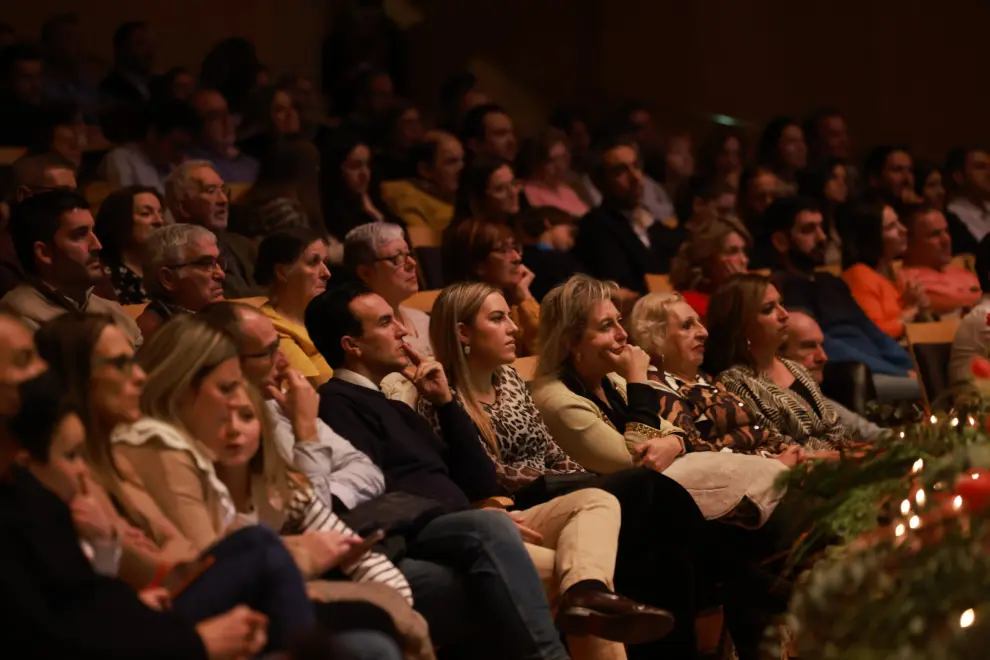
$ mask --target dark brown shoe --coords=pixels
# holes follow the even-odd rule
[[[666,636],[674,627],[674,616],[668,611],[641,604],[617,594],[590,590],[579,590],[566,593],[561,600],[556,621],[557,628],[567,635],[582,636],[589,635],[626,644],[639,644],[649,642]]]

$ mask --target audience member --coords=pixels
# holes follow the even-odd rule
[[[687,240],[681,246],[671,263],[670,281],[675,290],[683,296],[683,300],[695,310],[703,321],[706,317],[709,298],[732,274],[746,272],[749,264],[747,252],[751,246],[751,240],[745,230],[733,216],[720,216],[707,213],[702,216],[696,216],[692,222],[696,224]]]
[[[697,175],[689,178],[679,189],[675,203],[675,210],[676,216],[670,224],[678,225],[689,231],[693,231],[693,226],[713,215],[720,216],[735,217],[734,211],[737,205],[737,196],[735,191],[724,182],[718,182],[703,175]]]
[[[372,168],[371,150],[366,142],[353,133],[339,132],[333,140],[328,150],[324,152],[321,168],[321,186],[323,210],[328,232],[342,242],[348,232],[355,227],[370,222],[393,222],[401,225],[401,220],[395,217],[380,197],[376,178]]]
[[[102,177],[114,188],[132,185],[141,185],[153,187],[161,193],[165,193],[165,183],[171,171],[185,159],[189,146],[199,133],[200,127],[199,117],[194,108],[184,102],[176,101],[149,107],[145,131],[142,140],[114,148],[106,156],[100,166]]]
[[[576,222],[572,216],[559,208],[551,207],[533,207],[521,213],[517,220],[517,232],[523,241],[522,264],[534,274],[530,290],[535,299],[539,301],[551,289],[581,270],[582,266],[571,252],[575,242]]]
[[[482,154],[511,163],[515,160],[518,150],[518,145],[511,117],[504,108],[496,104],[490,103],[476,106],[467,111],[459,128],[459,136],[464,147],[471,155],[470,161],[474,157]]]
[[[175,169],[166,182],[166,205],[173,221],[198,225],[211,231],[216,237],[221,259],[225,262],[223,283],[224,295],[229,298],[239,298],[259,295],[259,289],[254,279],[253,272],[256,259],[256,245],[249,239],[228,230],[230,189],[207,161],[186,161]]]
[[[0,145],[9,146],[28,146],[30,141],[37,132],[39,112],[43,98],[43,62],[41,50],[27,44],[16,44],[0,50]]]
[[[382,143],[374,159],[374,167],[380,178],[387,181],[407,179],[416,175],[416,166],[412,159],[412,148],[424,139],[425,130],[419,109],[407,100],[397,100],[381,120]]]
[[[723,125],[716,125],[699,150],[697,173],[719,183],[726,184],[736,191],[741,191],[740,184],[740,179],[746,159],[741,139],[735,130]]]
[[[906,147],[885,145],[876,147],[870,151],[864,164],[864,176],[867,190],[876,192],[884,197],[886,202],[895,206],[918,202],[914,189],[913,159]]]
[[[458,133],[465,114],[475,107],[490,103],[487,95],[480,90],[476,76],[468,71],[461,71],[448,76],[440,86],[439,99],[442,116],[441,127],[446,131],[454,134]]]
[[[797,443],[809,451],[808,458],[816,457],[817,452],[840,449],[851,437],[809,372],[799,364],[779,357],[778,352],[788,339],[789,316],[776,289],[766,277],[753,274],[739,274],[731,278],[712,297],[708,312],[709,341],[704,360],[706,371],[715,375],[725,388],[745,401],[761,426],[768,427],[785,437],[786,442]]]
[[[150,84],[155,56],[155,41],[148,24],[143,22],[128,22],[120,25],[113,34],[114,61],[112,70],[100,85],[100,92],[107,98],[115,102],[132,103],[142,103],[150,100]]]
[[[89,73],[86,69],[87,59],[79,17],[75,12],[52,15],[44,24],[41,31],[41,41],[45,51],[44,74],[44,98],[48,101],[68,103],[82,109],[92,124],[97,118],[97,112],[100,101],[98,88],[94,80],[89,78]]]
[[[945,215],[948,224],[953,254],[976,254],[978,242],[958,215],[948,209],[947,187],[950,182],[944,167],[933,161],[925,159],[915,160],[914,169],[915,194],[920,198],[921,202],[939,210]]]
[[[457,194],[460,175],[464,167],[464,152],[459,140],[452,134],[440,131],[431,131],[409,149],[409,157],[414,173],[409,179],[384,182],[381,187],[381,196],[395,214],[410,228],[427,228],[441,233],[449,225],[454,216],[454,204]]]
[[[196,79],[186,67],[176,66],[161,75],[153,77],[151,83],[151,103],[158,103],[172,100],[185,101],[191,101],[196,88]]]
[[[332,377],[332,371],[314,345],[305,327],[305,311],[310,301],[325,290],[330,276],[327,260],[327,243],[320,232],[305,227],[275,232],[265,237],[260,244],[255,272],[256,279],[260,285],[268,288],[268,299],[260,310],[271,319],[278,333],[279,341],[274,347],[265,347],[269,351],[280,349],[291,367],[318,386]]]
[[[783,198],[776,201],[766,212],[767,229],[782,269],[775,274],[775,283],[787,305],[809,311],[821,326],[825,335],[825,350],[834,360],[863,362],[870,368],[879,397],[884,400],[916,400],[920,395],[920,387],[913,371],[913,361],[907,352],[891,337],[878,328],[859,306],[845,283],[838,277],[826,272],[816,272],[815,268],[822,264],[826,242],[821,212],[812,201],[800,198]]]
[[[252,100],[252,93],[257,91],[259,87],[268,87],[268,82],[264,67],[259,60],[255,46],[251,41],[242,37],[231,37],[218,42],[204,57],[199,73],[199,85],[205,89],[214,89],[220,92],[228,102],[231,111],[235,118],[243,119]],[[270,103],[265,103],[258,114],[263,117],[269,115]]]
[[[808,148],[809,161],[813,165],[820,165],[828,161],[837,161],[843,163],[848,169],[850,188],[855,187],[857,173],[851,163],[853,152],[846,121],[839,108],[824,106],[814,110],[806,117],[803,128]]]
[[[244,114],[237,131],[238,145],[243,151],[258,160],[263,160],[265,147],[272,139],[296,135],[301,131],[301,121],[290,90],[269,85],[253,90],[248,98]]]
[[[253,239],[261,238],[275,232],[295,228],[312,228],[323,232],[325,228],[320,199],[319,183],[320,153],[311,142],[300,136],[287,136],[282,138],[273,138],[269,144],[258,177],[249,190],[245,192],[231,210],[230,227],[234,232]]]
[[[668,197],[676,199],[681,189],[695,174],[695,161],[692,136],[687,132],[677,132],[668,137],[664,146],[664,156],[662,176],[657,179],[662,185]]]
[[[623,298],[630,299],[646,292],[645,274],[666,272],[679,243],[678,236],[643,206],[644,181],[636,144],[623,139],[613,139],[603,144],[596,155],[597,160],[592,171],[593,180],[603,196],[602,202],[580,220],[574,253],[590,274],[601,279],[614,280],[623,290]]]
[[[74,192],[54,190],[29,197],[14,208],[9,227],[15,251],[26,275],[25,280],[0,299],[0,307],[23,318],[26,325],[34,330],[50,319],[70,311],[112,315],[135,346],[142,344],[141,333],[131,318],[116,301],[105,299],[93,293],[93,287],[104,277],[99,255],[102,246],[93,231],[94,221],[85,200]]]
[[[457,565],[465,567],[464,576],[474,591],[471,608],[481,612],[450,611],[428,621],[459,619],[472,613],[485,621],[484,630],[497,633],[484,641],[500,647],[504,657],[535,656],[561,660],[568,657],[555,630],[537,573],[515,527],[518,523],[501,511],[469,510],[469,501],[486,497],[495,490],[495,472],[475,434],[470,417],[454,402],[441,366],[412,352],[401,340],[406,332],[385,300],[359,286],[347,284],[329,289],[307,307],[306,324],[315,343],[336,374],[320,388],[320,418],[333,420],[337,430],[374,461],[385,473],[388,490],[434,501],[449,513],[434,518],[418,532],[409,551],[423,559],[457,556]],[[387,400],[375,385],[397,370],[407,372],[420,392],[437,407],[444,439],[443,446],[427,423],[404,403]],[[473,532],[475,540],[469,548],[482,553],[471,561],[464,561],[464,534]],[[498,556],[496,574],[506,581],[492,581],[487,557]],[[572,617],[571,610],[559,613],[558,620]]]
[[[11,438],[8,429],[9,422],[19,411],[19,389],[23,383],[43,373],[47,367],[45,360],[39,356],[30,330],[20,319],[6,312],[0,312],[0,332],[5,340],[0,346],[0,474],[4,473],[14,462],[19,452],[16,441]]]
[[[467,161],[461,172],[457,190],[453,224],[472,218],[476,218],[499,224],[510,224],[520,209],[519,187],[512,167],[509,162],[499,157],[479,153]]]
[[[313,80],[305,76],[293,74],[283,74],[278,81],[278,87],[289,91],[293,100],[293,104],[300,116],[300,134],[311,140],[318,137],[324,131],[321,103]]]
[[[952,151],[946,165],[946,170],[951,179],[955,190],[946,209],[959,217],[977,243],[990,231],[990,151],[977,147]]]
[[[850,195],[848,183],[848,169],[844,163],[835,158],[810,165],[798,175],[798,195],[814,200],[821,209],[827,236],[827,243],[824,264],[831,266],[841,266],[842,258],[842,234],[853,231],[854,227],[839,227],[839,223]]]
[[[844,245],[844,270],[842,277],[856,301],[869,318],[882,330],[895,339],[901,339],[904,335],[906,323],[923,320],[930,307],[929,298],[917,278],[906,275],[897,276],[894,261],[903,256],[907,246],[907,231],[893,208],[879,200],[873,201],[864,200],[856,203],[845,217],[844,223],[848,228],[847,239]]]
[[[202,128],[196,139],[196,143],[188,152],[189,158],[210,161],[217,172],[225,181],[233,183],[253,183],[258,176],[259,164],[258,160],[240,151],[236,145],[236,131],[226,99],[218,91],[203,89],[193,93],[190,102],[199,114]]]
[[[344,265],[347,273],[356,277],[373,293],[377,294],[389,304],[396,319],[408,331],[403,340],[419,353],[428,357],[434,355],[429,338],[429,315],[422,311],[401,304],[418,291],[417,262],[405,239],[401,227],[388,223],[369,223],[355,228],[347,234],[344,247]]]
[[[899,279],[916,281],[930,302],[931,311],[939,315],[966,311],[977,303],[982,293],[975,275],[961,267],[951,264],[952,247],[946,219],[942,212],[932,207],[921,205],[907,208],[904,212],[904,221],[907,232],[907,247],[904,253],[904,262],[899,274]]]
[[[773,171],[782,182],[788,193],[797,193],[797,174],[807,166],[807,147],[801,125],[793,118],[780,116],[770,120],[764,129],[757,150],[757,164],[768,168]]]
[[[576,217],[582,217],[590,209],[567,183],[574,177],[570,166],[570,155],[565,134],[550,132],[537,139],[528,140],[523,143],[519,164],[520,173],[524,180],[522,191],[529,205],[533,207],[547,206],[558,208]]]
[[[197,312],[211,302],[223,299],[226,264],[220,253],[216,236],[203,227],[181,223],[167,226],[152,232],[144,245],[142,266],[144,287],[150,300],[136,321],[144,337],[149,338],[168,320],[177,314]]]
[[[143,283],[143,267],[145,247],[152,232],[162,227],[164,222],[164,200],[154,187],[130,186],[113,192],[102,203],[95,219],[94,232],[103,247],[100,254],[106,273],[113,285],[117,299],[123,305],[134,305],[148,302],[149,298]]]
[[[484,282],[500,290],[511,305],[510,317],[519,328],[517,351],[521,357],[535,354],[537,333],[540,325],[539,304],[529,290],[535,276],[522,262],[521,249],[511,228],[505,225],[473,218],[451,226],[445,234],[442,252],[444,279],[449,282],[478,281]]]
[[[810,315],[792,309],[789,313],[788,334],[786,342],[779,351],[781,356],[802,366],[808,371],[819,385],[823,382],[825,364],[829,359],[824,349],[824,336],[816,321]],[[874,442],[889,432],[848,408],[833,399],[825,398],[829,405],[835,410],[840,424],[850,432],[851,436],[866,442]]]
[[[577,180],[588,171],[589,158],[591,150],[591,135],[590,124],[584,112],[578,108],[570,107],[561,107],[553,111],[548,120],[549,127],[561,132],[567,137],[573,175],[573,180],[569,183],[574,186],[584,202],[589,206],[595,205],[590,196],[586,196],[587,191],[577,184]]]
[[[987,319],[990,314],[990,238],[985,237],[980,243],[976,252],[975,270],[982,289],[984,293],[978,304],[973,307],[962,319],[956,332],[947,369],[948,381],[951,386],[973,381],[972,364],[975,357],[990,358],[990,331],[988,327]]]
[[[74,169],[78,170],[82,163],[84,149],[88,142],[88,130],[78,106],[70,103],[52,103],[40,108],[37,123],[37,131],[28,145],[28,154],[51,154],[59,157],[71,164]]]
[[[383,146],[386,138],[385,131],[385,119],[395,102],[394,88],[392,79],[388,72],[369,63],[363,63],[350,73],[351,83],[345,97],[337,97],[338,101],[344,101],[343,107],[346,118],[343,123],[346,130],[360,136],[362,140],[377,150]]]

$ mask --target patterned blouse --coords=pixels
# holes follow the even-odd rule
[[[110,278],[116,293],[118,302],[122,305],[133,305],[147,303],[149,298],[144,288],[142,277],[126,266],[120,265],[115,268],[109,267],[104,268],[106,275]]]
[[[798,443],[810,450],[834,450],[846,443],[848,432],[839,420],[834,408],[827,401],[809,372],[797,363],[781,358],[782,362],[798,383],[811,393],[812,401],[808,401],[792,389],[780,387],[766,375],[758,374],[749,366],[738,365],[724,371],[718,378],[727,390],[748,403],[755,414],[755,421],[762,426],[769,426],[784,436],[786,441]]]
[[[496,399],[493,404],[483,404],[484,409],[490,416],[499,445],[497,455],[482,438],[485,449],[496,468],[496,474],[502,495],[510,495],[543,476],[550,474],[564,474],[585,472],[583,468],[569,457],[553,440],[523,380],[516,370],[510,366],[504,366],[497,370],[494,384]],[[423,396],[417,402],[417,411],[426,418],[439,434],[439,423],[433,407]]]
[[[772,428],[760,423],[753,412],[741,398],[730,392],[720,383],[710,381],[706,375],[698,373],[697,383],[690,383],[672,373],[666,373],[649,383],[657,392],[660,405],[660,415],[684,431],[692,451],[718,451],[729,449],[735,452],[750,454],[765,453],[776,454],[781,452],[787,445],[785,438]]]

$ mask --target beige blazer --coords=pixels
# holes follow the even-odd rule
[[[653,437],[664,436],[682,430],[658,416],[656,428],[652,429],[639,424],[629,425],[623,430],[617,430],[592,401],[573,392],[559,379],[543,377],[534,382],[532,388],[533,399],[555,442],[572,458],[590,471],[602,474],[609,474],[635,466],[629,446],[642,443]],[[622,396],[626,396],[626,382],[614,373],[608,377]]]

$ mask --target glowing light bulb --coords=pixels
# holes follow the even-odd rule
[[[915,474],[921,471],[924,467],[924,461],[921,457],[914,462],[912,469],[912,474]]]
[[[904,524],[900,523],[895,526],[895,537],[900,537],[904,535],[906,530]]]
[[[905,499],[901,502],[900,509],[902,515],[906,515],[910,512],[911,506],[911,502],[907,499]]]
[[[971,626],[975,620],[975,611],[971,608],[963,612],[960,617],[960,628],[967,628]]]
[[[963,502],[963,498],[958,495],[953,498],[952,504],[953,510],[958,510],[962,508]]]
[[[958,426],[959,422],[958,418],[953,417],[950,422],[950,426],[954,428],[954,427]]]
[[[906,432],[902,431],[899,433],[899,437],[902,439],[905,438],[905,433]]]
[[[913,515],[909,520],[908,524],[911,529],[916,529],[920,527],[921,523],[920,519],[917,515]]]
[[[980,477],[979,473],[974,473],[970,475],[972,480],[978,480]]]
[[[931,415],[929,420],[931,424],[933,424],[937,423],[937,419],[935,415]]]
[[[919,489],[915,495],[915,499],[916,503],[920,506],[924,506],[926,499],[926,495],[924,489]]]
[[[967,421],[968,425],[970,426],[974,426],[976,425],[976,421],[972,416],[968,416]]]

